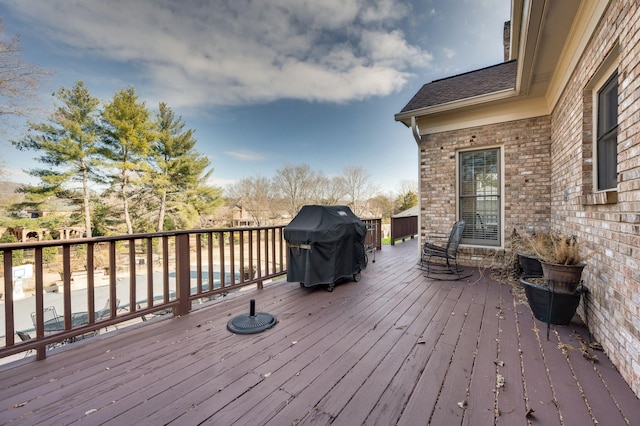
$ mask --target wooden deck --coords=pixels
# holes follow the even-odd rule
[[[303,289],[296,283],[278,282],[223,298],[202,309],[179,318],[158,319],[66,346],[39,362],[25,360],[0,367],[0,424],[129,424],[296,425],[301,424],[500,425],[614,425],[640,425],[640,403],[602,352],[587,351],[600,359],[595,364],[582,355],[581,345],[589,339],[581,324],[552,328],[549,342],[546,338],[546,325],[533,318],[527,305],[511,294],[511,287],[477,275],[463,282],[438,282],[425,279],[417,264],[416,240],[380,250],[362,275],[362,281],[339,284],[331,294],[321,287]],[[248,312],[250,298],[256,299],[257,310],[274,314],[279,322],[274,328],[254,335],[236,335],[226,330],[226,323],[234,316]]]

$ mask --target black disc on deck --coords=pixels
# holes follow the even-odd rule
[[[252,334],[261,332],[272,327],[278,322],[274,315],[262,312],[258,312],[253,316],[249,314],[245,314],[237,316],[228,321],[227,326],[229,331],[239,334]]]

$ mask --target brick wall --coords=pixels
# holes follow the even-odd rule
[[[551,175],[551,216],[553,229],[576,235],[586,248],[594,252],[583,274],[583,279],[591,291],[589,306],[590,329],[636,394],[640,395],[640,116],[640,25],[640,10],[637,2],[620,0],[611,2],[558,105],[552,114]],[[605,58],[614,48],[619,48],[618,192],[611,194],[593,194],[593,149],[591,92],[589,83],[602,65]]]
[[[508,238],[514,228],[540,232],[549,230],[551,177],[550,170],[550,136],[551,122],[549,116],[534,118],[423,136],[420,146],[420,157],[421,201],[423,219],[421,233],[423,239],[430,234],[450,230],[456,218],[456,152],[491,147],[501,147],[504,160],[502,164],[504,181],[504,216],[503,231]],[[464,247],[459,252],[461,261],[468,264],[486,265],[494,259],[496,250]]]
[[[637,1],[613,0],[609,5],[552,114],[547,116],[422,136],[420,147],[420,165],[422,220],[421,239],[428,234],[450,229],[456,218],[456,151],[498,146],[503,150],[504,204],[503,231],[507,240],[513,228],[537,231],[557,231],[577,236],[585,250],[593,252],[583,273],[584,282],[591,292],[588,304],[590,329],[636,394],[640,395],[640,9]],[[618,117],[618,190],[607,193],[594,193],[593,182],[592,83],[612,49],[618,49],[619,100]],[[482,265],[502,250],[463,247],[460,251],[461,263]]]

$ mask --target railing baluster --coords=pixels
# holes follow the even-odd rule
[[[117,296],[116,286],[117,284],[117,250],[116,241],[111,241],[109,245],[109,268],[110,273],[109,280],[109,299],[115,303]]]
[[[154,268],[153,270],[154,262],[154,255],[153,251],[154,239],[148,236],[147,240],[147,263],[146,267],[147,273],[147,294],[146,298],[147,302],[147,306],[151,306],[150,302],[153,301],[154,295]],[[130,307],[130,311],[135,311],[137,308],[137,302],[136,305]]]
[[[261,279],[262,275],[261,249],[261,231],[259,228],[256,230],[257,234],[257,253],[256,262],[258,266],[257,267],[257,279],[258,277],[257,285],[258,289],[262,289],[263,288],[263,284]]]
[[[88,320],[89,324],[93,324],[95,321],[95,288],[94,269],[95,271],[94,262],[94,242],[87,243],[87,253],[86,257],[87,273],[87,296],[88,316]]]
[[[225,262],[224,237],[224,232],[220,232],[218,236],[218,241],[220,257],[220,285],[222,289],[226,286],[225,277],[225,266],[226,260]]]
[[[230,285],[235,285],[235,240],[234,242],[235,234],[233,230],[229,234],[229,253],[230,275]]]
[[[276,230],[275,228],[271,230],[271,240],[270,238],[271,246],[272,268],[272,274],[276,273],[277,272],[277,268],[276,243]]]
[[[12,250],[5,250],[3,253],[4,279],[5,310],[5,340],[7,345],[14,345],[14,336],[15,332],[14,327],[14,314],[13,291],[13,273],[12,268],[13,264],[12,260],[13,252]]]
[[[246,231],[240,231],[239,239],[240,255],[240,281],[241,283],[245,281],[244,276],[245,267],[244,264],[244,232]]]
[[[71,252],[71,244],[64,244],[63,247],[63,295],[64,307],[63,305],[64,313],[64,330],[70,330],[72,326],[71,317],[72,310],[71,309],[71,262],[70,258]]]
[[[189,234],[180,234],[175,237],[176,243],[176,297],[179,303],[175,309],[175,315],[183,315],[189,312],[190,308],[190,259],[189,238]]]
[[[198,294],[202,293],[202,259],[201,240],[201,236],[199,233],[195,235],[196,243],[196,275],[197,273],[196,282],[197,290],[196,290]]]
[[[128,244],[129,248],[128,252],[129,256],[129,306],[134,305],[136,300],[136,287],[137,283],[136,272],[137,268],[136,261],[136,239],[130,239]],[[111,298],[110,301],[111,306],[110,307],[111,319],[115,316],[117,308],[117,301],[115,298]]]
[[[207,249],[208,257],[208,273],[209,291],[214,290],[215,286],[214,272],[213,267],[213,233],[209,231],[207,235],[208,237],[208,245]]]
[[[257,268],[253,258],[253,229],[250,229],[247,231],[249,235],[249,271],[252,280],[256,278],[253,275],[253,271],[254,269],[258,270],[259,266]]]
[[[36,312],[44,312],[44,288],[42,267],[43,261],[43,252],[41,247],[36,247],[35,251],[36,271],[35,270],[36,278],[36,287],[35,306]],[[46,355],[46,345],[42,345],[36,348],[36,359],[39,360],[45,359]]]
[[[270,271],[269,264],[270,253],[269,250],[269,233],[270,235],[269,229],[265,229],[264,234],[264,242],[263,240],[264,248],[264,263],[265,275],[269,276],[269,269]]]

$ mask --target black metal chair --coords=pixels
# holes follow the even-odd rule
[[[108,298],[105,303],[104,307],[100,310],[95,312],[95,320],[97,321],[110,318],[111,316],[111,311],[110,298]],[[116,307],[116,313],[121,310],[120,305],[120,299],[116,297],[115,301]],[[109,327],[105,327],[105,331],[107,331]],[[117,329],[117,324],[113,326]]]
[[[63,318],[58,315],[54,306],[50,306],[43,309],[43,320],[45,328],[45,332],[49,332],[60,331],[64,330],[64,323]],[[34,327],[38,326],[37,325],[36,320],[36,314],[34,311],[31,316]]]
[[[458,249],[463,233],[465,226],[465,221],[460,220],[455,223],[448,237],[446,235],[434,238],[446,238],[446,245],[438,245],[433,243],[428,240],[423,244],[421,256],[421,267],[427,272],[426,277],[438,280],[459,280],[471,276],[471,274],[463,276],[461,274],[463,268],[459,267],[457,263],[457,255]],[[443,278],[443,275],[448,276],[455,275],[455,278]]]
[[[31,336],[27,333],[20,331],[16,331],[16,333],[23,342],[26,341],[31,340]],[[26,351],[24,356],[26,357],[34,350],[29,349],[31,350]]]

